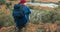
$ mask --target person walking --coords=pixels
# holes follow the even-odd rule
[[[26,6],[26,0],[20,0],[20,2],[19,3],[14,5],[13,13],[12,13],[14,20],[16,24],[17,30],[18,28],[17,32],[21,32],[23,27],[25,27],[27,23],[29,20],[29,14],[31,14],[31,12],[28,6]],[[21,12],[21,11],[25,11],[22,13]],[[22,16],[20,15],[22,14]],[[23,8],[20,8],[21,7]],[[19,13],[20,13],[20,14],[19,15]]]

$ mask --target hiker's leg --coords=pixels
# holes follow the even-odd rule
[[[28,32],[27,26],[26,24],[24,31],[27,32]]]
[[[18,28],[17,31],[18,32],[22,32],[23,26],[21,25],[18,27],[16,28]]]
[[[27,28],[28,24],[25,24],[25,25],[24,29],[25,27],[24,31],[26,32],[30,32],[28,30],[28,26]]]
[[[22,29],[18,29],[17,32],[22,32]]]
[[[19,28],[15,28],[14,32],[21,32],[22,30],[22,28],[18,29]]]

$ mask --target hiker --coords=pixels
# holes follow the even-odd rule
[[[27,22],[28,22],[29,18],[29,15],[31,12],[29,8],[29,7],[26,6],[26,0],[20,0],[20,2],[18,4],[14,5],[13,13],[12,13],[14,20],[16,24],[17,30],[18,28],[17,32],[21,32],[23,27],[25,27]],[[22,14],[18,14],[22,11],[24,10],[24,12],[23,12],[21,17],[20,15]],[[20,7],[18,6],[22,7],[24,8],[19,8]],[[20,5],[21,5],[22,6],[20,6]],[[15,11],[16,10],[18,11]]]

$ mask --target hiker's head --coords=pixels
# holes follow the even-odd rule
[[[26,4],[26,0],[20,0],[19,4]]]

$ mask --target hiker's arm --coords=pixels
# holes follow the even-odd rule
[[[28,9],[28,13],[26,14],[31,14],[30,8],[26,8]]]

